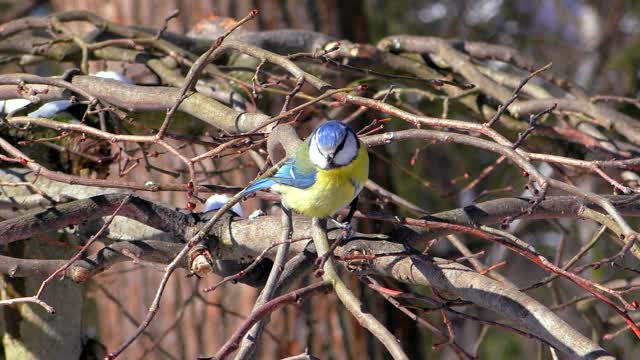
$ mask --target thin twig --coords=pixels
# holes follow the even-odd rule
[[[28,302],[35,303],[43,307],[48,313],[53,314],[55,313],[55,309],[41,300],[41,297],[48,283],[49,283],[59,274],[63,272],[82,256],[86,250],[111,224],[116,216],[131,197],[130,195],[123,199],[123,200],[106,222],[103,225],[84,245],[75,255],[59,268],[42,281],[38,290],[35,295],[27,297],[16,298],[12,299],[0,300],[0,306],[9,305],[15,305],[13,304]]]
[[[368,330],[381,341],[394,359],[408,359],[408,357],[404,352],[393,334],[377,320],[374,316],[367,312],[362,311],[362,303],[347,287],[337,274],[332,256],[329,256],[325,262],[323,268],[324,274],[322,275],[323,279],[332,285],[336,294],[341,302],[360,324]],[[313,218],[312,225],[312,236],[319,258],[329,251],[329,246],[325,228],[321,220],[317,218]]]
[[[499,108],[490,121],[485,124],[488,127],[492,127],[499,119],[502,114],[506,111],[510,104],[518,98],[523,88],[531,79],[552,66],[552,63],[548,63],[548,64],[530,73],[528,76],[521,80],[521,81],[514,91],[509,99],[502,105]]]
[[[303,302],[308,297],[320,292],[326,291],[331,287],[330,283],[323,281],[291,292],[276,298],[255,309],[252,313],[241,325],[218,351],[213,357],[199,357],[200,360],[223,360],[238,348],[241,340],[256,323],[268,315],[284,305]]]
[[[283,207],[282,216],[282,227],[283,231],[281,241],[282,245],[278,249],[277,253],[266,283],[254,305],[254,312],[261,306],[267,303],[274,296],[279,279],[285,264],[291,242],[293,232],[292,211]],[[259,341],[263,330],[266,325],[266,321],[262,320],[255,324],[242,340],[238,354],[235,359],[245,359],[250,357],[255,348],[255,344]]]

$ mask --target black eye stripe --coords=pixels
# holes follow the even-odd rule
[[[336,152],[336,154],[342,150],[346,142],[347,136],[348,138],[348,133],[345,132],[345,133],[344,137],[343,137],[341,142],[336,149],[335,154]]]

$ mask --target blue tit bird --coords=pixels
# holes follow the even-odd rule
[[[368,178],[369,168],[369,161],[368,154],[365,144],[358,139],[356,134],[350,127],[339,121],[329,121],[319,126],[303,143],[295,153],[289,157],[273,176],[260,179],[243,191],[245,196],[261,189],[270,188],[281,195],[282,203],[285,207],[308,217],[324,217],[331,216],[351,203],[359,194]]]

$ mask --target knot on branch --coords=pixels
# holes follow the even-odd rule
[[[72,266],[67,272],[67,274],[71,280],[77,283],[80,283],[85,281],[90,278],[93,274],[89,269],[79,266]]]
[[[193,248],[188,255],[189,268],[192,274],[194,274],[199,277],[202,278],[214,272],[212,255],[208,249],[201,245]]]
[[[371,253],[365,249],[350,249],[347,255],[341,258],[341,260],[345,261],[346,267],[350,272],[359,273],[365,272],[370,266],[372,262],[373,257]]]

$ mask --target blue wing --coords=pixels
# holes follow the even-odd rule
[[[299,188],[304,189],[308,188],[314,184],[316,179],[316,170],[312,167],[306,167],[296,166],[296,157],[290,157],[280,168],[273,177],[261,179],[250,186],[243,193],[247,195],[259,190],[268,188],[276,184],[282,184]],[[304,170],[300,168],[309,168]]]
[[[265,178],[256,182],[250,186],[246,188],[243,192],[243,195],[247,195],[262,189],[265,189],[270,187],[276,183],[270,178]]]

